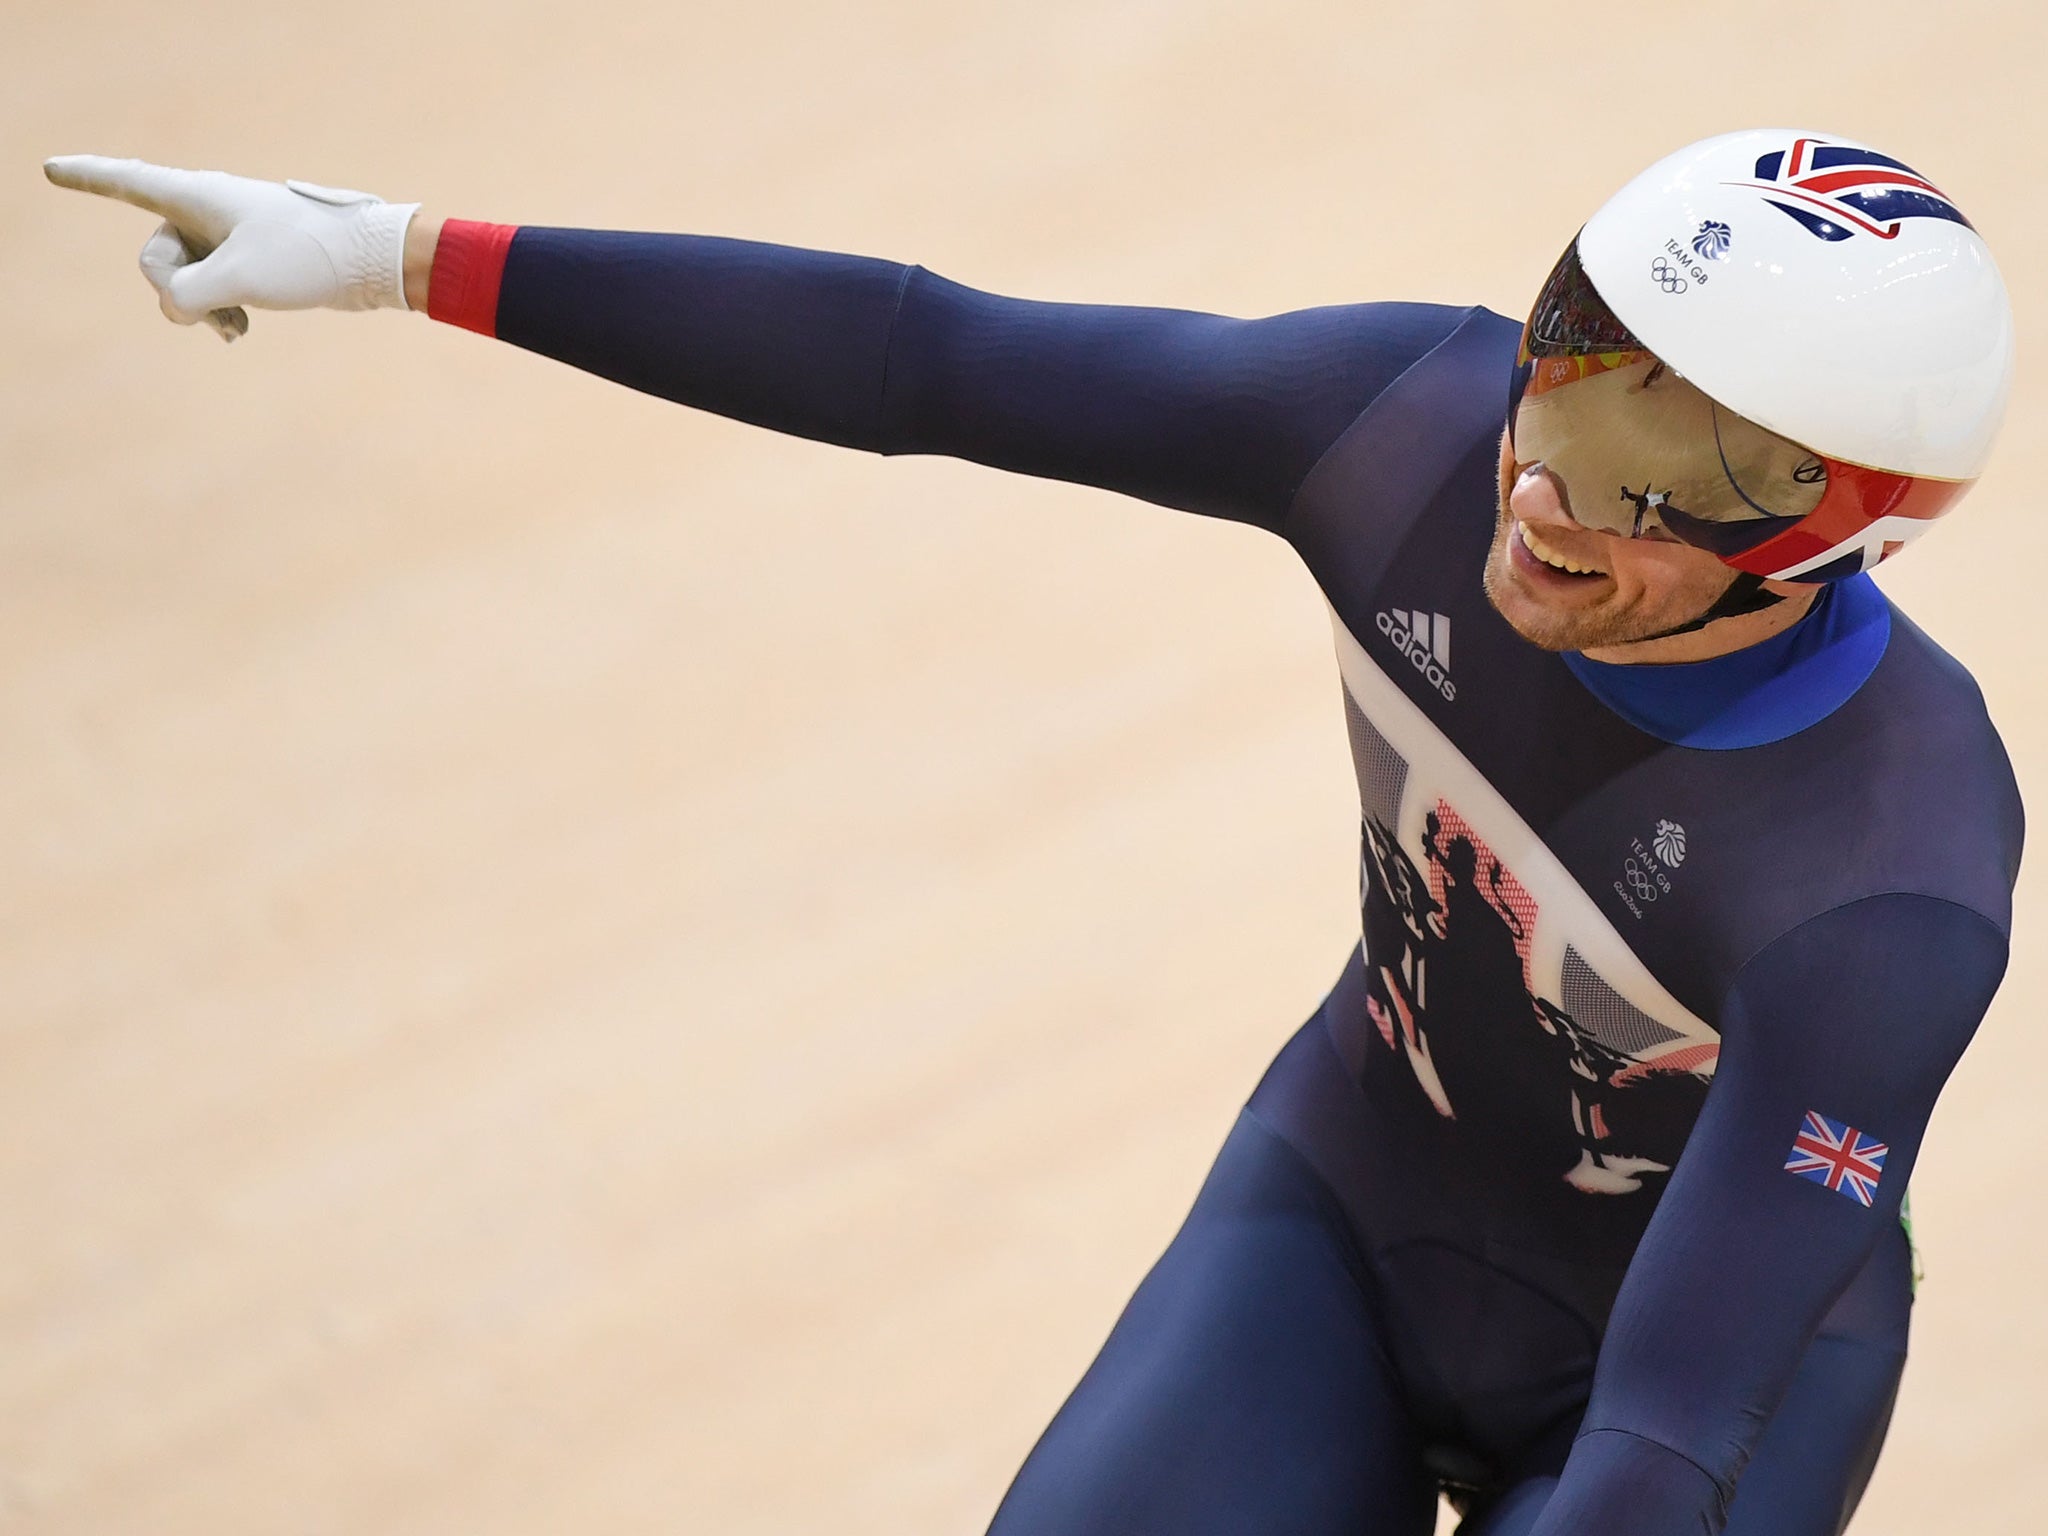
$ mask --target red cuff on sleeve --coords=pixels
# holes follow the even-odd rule
[[[517,226],[447,219],[439,236],[430,275],[427,311],[431,318],[494,337],[502,273]]]

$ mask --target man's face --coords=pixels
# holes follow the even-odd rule
[[[1658,532],[1633,539],[1583,527],[1567,512],[1560,483],[1546,470],[1518,465],[1504,433],[1500,455],[1498,525],[1485,568],[1485,590],[1496,609],[1526,639],[1544,649],[1582,651],[1650,639],[1689,623],[1704,613],[1736,579],[1736,574],[1711,554]]]

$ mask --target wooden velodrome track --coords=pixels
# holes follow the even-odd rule
[[[0,63],[0,278],[11,310],[0,378],[0,1528],[71,1533],[973,1532],[1178,1219],[1259,1068],[1330,982],[1354,934],[1355,802],[1322,603],[1280,544],[1251,531],[946,462],[878,461],[709,420],[412,316],[262,315],[237,347],[162,322],[132,260],[153,221],[43,184],[43,155],[87,150],[353,185],[473,218],[727,233],[885,254],[1005,292],[1258,313],[1376,296],[1482,302],[1517,314],[1580,218],[1650,158],[1711,131],[1774,121],[1860,134],[1923,166],[1969,210],[2004,260],[2021,323],[2022,377],[2000,456],[1965,513],[1884,574],[1884,585],[1980,677],[2034,805],[2048,804],[2040,640],[2048,309],[2038,287],[2048,148],[2039,9],[2017,4],[1389,7],[1142,0],[1001,7],[928,4],[347,6],[75,0],[11,8]],[[2040,1155],[2048,921],[2037,854],[2006,990],[1946,1097],[1914,1190],[1929,1264],[1904,1400],[1859,1533],[2025,1532],[2038,1520],[2044,1336]]]

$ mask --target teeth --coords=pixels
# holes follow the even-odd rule
[[[1574,574],[1604,574],[1595,568],[1574,562],[1544,543],[1527,522],[1518,522],[1517,526],[1520,537],[1526,548],[1540,560],[1553,567]]]

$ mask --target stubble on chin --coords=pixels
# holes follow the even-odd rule
[[[1551,608],[1516,579],[1509,545],[1514,536],[1514,520],[1503,505],[1483,571],[1483,587],[1490,603],[1522,638],[1545,651],[1582,651],[1630,644],[1655,638],[1703,614],[1720,595],[1704,596],[1685,613],[1661,615],[1642,612],[1640,597],[1622,602],[1616,593],[1590,607],[1561,612]]]
[[[1579,650],[1574,625],[1570,617],[1547,612],[1514,587],[1515,579],[1511,571],[1508,542],[1513,536],[1511,522],[1503,524],[1496,534],[1484,566],[1483,585],[1490,604],[1523,639],[1543,650],[1554,651]]]

